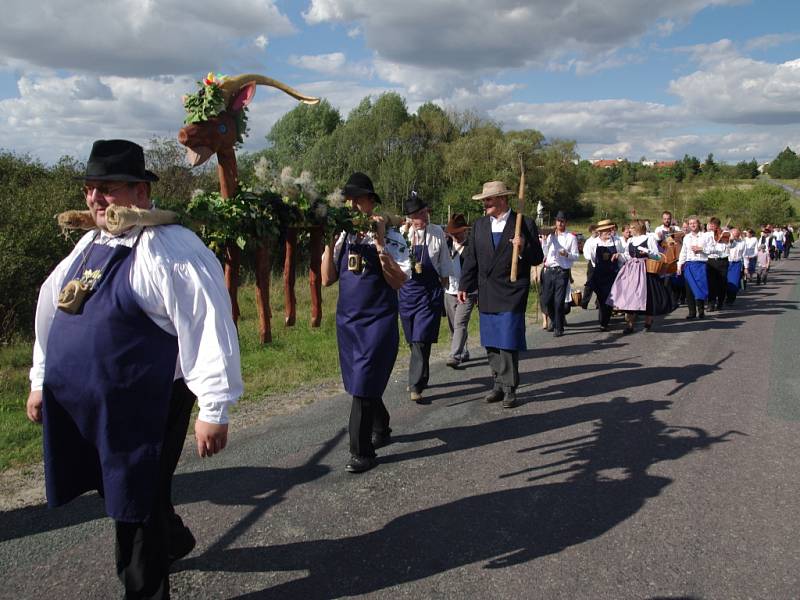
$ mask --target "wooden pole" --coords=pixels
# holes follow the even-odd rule
[[[310,255],[309,282],[311,297],[311,327],[320,327],[321,323],[322,315],[321,282],[321,262],[323,251],[323,227],[312,227],[310,230]]]
[[[525,174],[524,165],[521,156],[519,160],[521,172],[518,194],[519,203],[515,226],[515,238],[519,238],[521,234],[521,230],[523,221],[524,201]],[[514,245],[512,253],[512,257],[510,281],[516,282],[518,275],[519,246]]]
[[[257,310],[259,319],[259,338],[261,345],[272,342],[271,329],[270,290],[271,260],[269,245],[271,240],[266,239],[262,239],[256,248],[255,253],[256,297]]]
[[[286,234],[284,268],[283,276],[285,303],[285,326],[288,327],[294,326],[296,319],[296,297],[295,293],[297,232],[297,228],[289,228]]]

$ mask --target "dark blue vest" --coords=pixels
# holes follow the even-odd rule
[[[136,250],[121,245],[114,248],[93,243],[85,265],[86,269],[103,268],[103,275],[77,315],[57,310],[48,336],[43,393],[44,457],[48,505],[58,506],[89,490],[97,490],[104,497],[107,514],[118,521],[142,522],[151,512],[158,483],[159,463],[178,351],[177,338],[163,331],[138,306],[129,283],[129,274]],[[68,277],[81,276],[81,255],[68,272]]]

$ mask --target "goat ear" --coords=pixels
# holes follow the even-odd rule
[[[252,100],[255,95],[256,89],[256,83],[254,80],[243,85],[236,93],[233,97],[229,105],[228,110],[232,112],[238,112],[248,105]]]

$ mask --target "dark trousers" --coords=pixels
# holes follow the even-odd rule
[[[599,303],[599,324],[603,327],[608,327],[610,322],[611,317],[613,312],[613,307],[608,305],[604,301]]]
[[[567,291],[569,288],[569,280],[570,274],[569,270],[565,270],[549,268],[545,268],[542,275],[542,298],[546,300],[545,306],[546,312],[555,331],[563,332],[564,326],[565,303]]]
[[[176,513],[172,501],[172,480],[183,446],[188,428],[192,408],[196,399],[182,379],[174,382],[160,460],[159,482],[152,512],[144,522],[137,523],[115,522],[116,542],[116,563],[117,573],[125,588],[125,600],[169,599],[169,584],[168,577],[172,551],[186,543],[187,537],[193,540],[191,533]]]
[[[709,258],[707,264],[707,275],[709,291],[709,297],[708,301],[710,306],[715,306],[719,307],[724,304],[727,291],[727,276],[729,263],[727,258]]]
[[[586,276],[586,280],[587,282],[584,286],[582,292],[582,302],[581,300],[582,307],[588,307],[589,303],[594,292],[593,288],[588,284],[592,277],[595,267],[590,261],[587,265]],[[599,298],[598,303],[599,305]]]
[[[696,300],[687,278],[684,283],[687,307],[689,316],[694,317],[698,315],[698,313],[702,316],[705,310],[705,300]]]
[[[381,397],[376,398],[353,396],[349,424],[350,450],[351,454],[363,457],[375,457],[375,450],[371,440],[373,432],[383,435],[391,433],[389,426],[390,417]]]
[[[785,242],[784,241],[783,258],[788,258],[791,246],[789,243]]]
[[[518,351],[507,350],[490,347],[486,347],[488,362],[492,372],[495,389],[506,388],[510,388],[515,390],[519,383]]]
[[[409,385],[410,391],[420,393],[426,389],[429,379],[429,362],[432,344],[425,342],[412,342],[410,345],[411,350],[409,368]]]

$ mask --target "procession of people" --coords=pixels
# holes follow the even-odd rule
[[[190,552],[197,542],[172,505],[171,483],[195,403],[200,407],[194,429],[198,455],[210,458],[227,445],[227,411],[242,393],[238,336],[220,262],[192,231],[171,222],[110,233],[106,211],[110,205],[152,210],[149,185],[159,177],[145,168],[142,147],[124,140],[99,140],[94,144],[81,181],[94,226],[43,283],[38,302],[28,418],[44,425],[44,460],[48,505],[59,506],[90,490],[98,490],[115,525],[116,569],[127,598],[169,598],[169,566]],[[707,313],[727,310],[745,286],[766,284],[772,262],[787,258],[794,240],[792,227],[763,225],[758,235],[751,229],[722,226],[718,218],[687,217],[680,228],[667,210],[653,233],[641,219],[619,225],[608,218],[595,223],[582,251],[588,267],[583,301],[572,294],[574,266],[581,253],[576,235],[568,230],[566,212],[558,211],[553,230],[540,234],[535,219],[512,211],[505,181],[488,181],[473,198],[484,211],[471,225],[462,213],[452,214],[444,228],[431,222],[429,205],[419,192],[411,190],[403,203],[404,224],[397,228],[375,210],[382,202],[368,174],[354,172],[345,183],[342,194],[368,224],[366,231],[333,231],[321,258],[322,285],[339,284],[336,329],[342,384],[350,398],[348,473],[364,473],[377,465],[377,450],[392,443],[391,417],[383,398],[398,356],[401,326],[409,348],[408,391],[411,402],[422,403],[431,378],[431,350],[440,338],[440,323],[445,314],[450,332],[446,366],[461,370],[470,359],[468,330],[472,313],[477,307],[480,341],[488,360],[490,383],[483,400],[511,410],[518,405],[520,352],[527,351],[526,318],[532,280],[540,282],[539,306],[554,337],[563,337],[570,305],[589,310],[594,295],[600,331],[610,332],[614,313],[624,315],[622,334],[634,333],[639,315],[644,315],[644,330],[653,330],[655,317],[670,314],[685,302],[688,319],[704,319]]]

